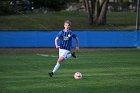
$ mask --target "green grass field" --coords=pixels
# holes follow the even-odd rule
[[[63,22],[67,19],[71,20],[72,21],[72,25],[71,29],[78,30],[135,30],[136,20],[136,12],[108,12],[107,15],[107,24],[103,26],[91,25],[88,24],[88,18],[86,13],[84,12],[49,12],[51,13],[43,14],[24,14],[16,15],[4,16],[0,16],[0,30],[56,30],[63,29]]]
[[[110,50],[112,49],[105,50],[101,49],[97,50],[91,49],[93,50],[85,51],[81,51],[77,53],[77,59],[71,58],[63,63],[62,64],[60,68],[54,76],[55,77],[51,78],[48,76],[48,72],[50,72],[53,68],[56,63],[57,57],[57,51],[51,52],[46,52],[40,53],[42,52],[24,53],[0,53],[0,93],[139,93],[140,91],[140,50],[136,49],[116,49]],[[73,74],[77,71],[79,71],[83,74],[83,78],[80,80],[76,80],[73,78]]]

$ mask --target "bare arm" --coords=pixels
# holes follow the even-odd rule
[[[55,40],[55,47],[58,48],[61,46],[58,46],[58,37],[56,37]]]
[[[78,37],[75,38],[76,42],[76,50],[79,50],[79,41]]]

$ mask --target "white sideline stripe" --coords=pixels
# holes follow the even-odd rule
[[[41,54],[37,54],[35,55],[43,56],[47,56],[48,57],[50,55]]]
[[[46,57],[50,57],[57,58],[58,56],[53,55],[41,54],[37,53],[36,55]],[[83,55],[78,55],[76,59],[77,59],[81,58],[79,59],[87,57],[92,57],[93,59],[93,55],[85,55],[87,56]]]
[[[35,54],[39,56],[50,57],[57,57],[57,56],[44,54]]]

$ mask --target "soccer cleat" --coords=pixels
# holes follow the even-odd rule
[[[76,58],[75,52],[70,53],[72,54],[72,57]]]
[[[53,76],[53,72],[50,72],[48,73],[51,78]]]

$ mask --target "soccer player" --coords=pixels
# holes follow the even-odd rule
[[[69,20],[66,20],[64,23],[64,29],[59,32],[55,39],[55,47],[59,49],[59,56],[57,62],[52,71],[53,72],[50,72],[48,73],[51,78],[59,68],[62,62],[67,59],[71,57],[72,55],[75,59],[76,58],[75,53],[76,52],[72,52],[71,54],[72,43],[72,39],[73,37],[76,41],[76,50],[79,50],[79,43],[77,35],[73,33],[70,29],[71,23]],[[60,41],[60,45],[58,45],[58,41]]]

